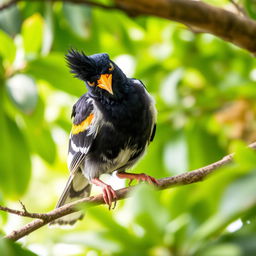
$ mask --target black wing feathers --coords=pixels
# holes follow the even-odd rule
[[[69,164],[69,168],[71,172],[77,169],[84,159],[86,154],[90,148],[93,140],[93,134],[89,134],[89,128],[86,129],[78,133],[72,133],[71,131],[71,135],[69,143],[69,152],[72,156],[72,158]],[[83,95],[74,106],[73,109],[72,113],[73,121],[73,125],[79,125],[91,115],[93,111],[93,107],[92,100],[91,100],[86,96],[88,95]]]
[[[94,108],[92,102],[92,101],[86,94],[82,96],[73,107],[73,108],[72,112],[71,117],[74,117],[73,122],[73,124],[79,124],[83,121],[92,113]]]

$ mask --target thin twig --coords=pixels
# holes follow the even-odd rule
[[[19,202],[21,204],[22,208],[25,213],[28,213],[27,209],[26,208],[26,207],[20,199]]]
[[[241,6],[234,0],[230,0],[231,4],[235,7],[239,14],[242,14],[240,15],[248,17],[245,10],[244,10],[242,6]]]
[[[8,207],[0,206],[0,210],[13,214],[25,217],[41,219],[44,219],[45,218],[45,214],[37,213],[31,213],[26,210],[20,210],[12,209]]]
[[[85,206],[90,207],[105,203],[101,194],[100,195],[84,198],[68,204],[49,212],[44,214],[42,213],[30,213],[27,211],[22,211],[11,209],[6,207],[0,206],[0,210],[2,210],[10,213],[32,218],[37,218],[33,221],[24,226],[23,227],[12,232],[5,237],[13,240],[17,240],[27,235],[45,225],[59,218],[69,214],[77,211]],[[232,162],[233,160],[233,154],[229,154],[220,160],[216,162],[196,170],[189,172],[184,173],[176,176],[164,178],[158,180],[158,189],[161,190],[182,185],[186,185],[204,180],[208,176],[219,168]],[[130,192],[137,186],[131,186],[116,191],[117,200],[121,200],[128,197]],[[249,145],[248,148],[256,149],[256,142]]]

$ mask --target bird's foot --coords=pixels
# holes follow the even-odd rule
[[[117,196],[115,192],[111,186],[105,183],[98,178],[95,178],[91,180],[92,184],[97,185],[95,186],[100,186],[102,189],[103,198],[105,203],[109,206],[109,210],[111,209],[112,203],[114,203],[113,210],[116,206],[116,204]]]
[[[129,186],[130,186],[130,185],[133,180],[144,181],[150,183],[148,184],[159,185],[158,181],[155,178],[144,173],[138,174],[129,173],[123,172],[119,172],[121,173],[117,173],[117,177],[125,179],[130,179],[129,184],[128,182]]]

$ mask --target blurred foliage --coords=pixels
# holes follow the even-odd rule
[[[64,55],[71,46],[88,54],[106,52],[120,65],[127,75],[142,80],[156,100],[159,115],[157,134],[146,155],[133,170],[139,172],[145,172],[158,178],[173,175],[214,162],[230,152],[237,152],[234,164],[224,168],[202,183],[157,192],[146,186],[140,186],[133,194],[132,198],[118,203],[118,208],[110,212],[103,206],[89,209],[84,220],[71,229],[64,229],[43,227],[22,240],[22,245],[0,241],[0,255],[38,255],[42,256],[119,255],[186,256],[190,255],[207,256],[229,256],[256,255],[256,224],[255,220],[256,206],[256,162],[255,153],[244,146],[256,139],[256,88],[256,62],[249,53],[208,34],[194,34],[179,24],[153,17],[130,18],[120,11],[110,11],[67,3],[24,2],[0,12],[0,134],[1,147],[0,162],[0,204],[21,207],[15,202],[20,198],[30,211],[45,212],[53,208],[63,188],[68,176],[66,161],[68,135],[71,125],[70,116],[72,105],[86,91],[83,83],[73,78],[65,64]],[[0,212],[1,232],[6,233],[26,223],[25,219]],[[256,1],[237,0],[250,18],[256,18]],[[231,9],[231,1],[219,0],[205,1]],[[109,182],[115,187],[121,186],[116,178],[110,178]]]

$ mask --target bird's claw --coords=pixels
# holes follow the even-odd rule
[[[96,184],[94,185],[99,186],[102,188],[103,199],[106,205],[107,204],[109,206],[109,210],[110,210],[113,202],[114,202],[114,205],[112,209],[114,209],[116,206],[117,197],[116,193],[111,186],[105,183],[98,178],[95,178],[91,180],[92,184]]]
[[[155,178],[148,175],[144,173],[139,174],[135,174],[123,172],[119,172],[121,173],[117,173],[117,177],[124,179],[123,178],[129,179],[129,181],[128,185],[130,186],[133,180],[138,180],[140,182],[144,181],[149,183],[150,184],[156,185],[158,186],[160,185],[158,181]]]
[[[134,179],[131,178],[128,183],[128,186],[131,186],[131,182],[132,183]]]
[[[159,185],[159,182],[153,177],[143,173],[139,174],[137,174],[136,177],[136,179],[140,182],[144,181],[149,183],[150,184],[155,185]]]
[[[105,203],[109,206],[109,211],[111,208],[113,202],[114,204],[114,205],[112,209],[116,208],[117,196],[115,192],[111,186],[110,185],[106,185],[103,189],[103,198]]]

